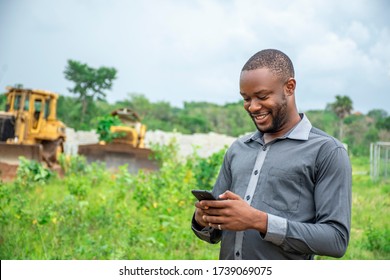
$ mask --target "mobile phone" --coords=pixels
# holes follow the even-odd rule
[[[205,190],[192,190],[192,193],[199,201],[204,200],[217,200],[212,193],[212,192]]]

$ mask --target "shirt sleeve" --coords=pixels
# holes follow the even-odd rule
[[[315,223],[305,223],[293,221],[283,218],[268,214],[268,230],[263,239],[271,242],[289,252],[308,254],[325,255],[335,257],[342,257],[345,253],[349,241],[351,217],[351,196],[352,174],[351,167],[347,153],[345,149],[338,146],[335,150],[322,153],[325,157],[317,163],[317,173],[314,194],[316,209],[316,218]]]
[[[192,229],[195,235],[202,240],[212,244],[214,244],[218,243],[221,239],[222,235],[222,231],[211,227],[207,226],[203,228],[197,223],[193,214],[192,223]]]

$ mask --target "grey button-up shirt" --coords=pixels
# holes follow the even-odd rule
[[[302,114],[302,120],[286,135],[264,145],[262,134],[258,131],[253,134],[242,137],[235,141],[228,150],[213,190],[215,196],[229,190],[239,195],[253,207],[268,213],[268,232],[264,235],[255,230],[235,231],[213,229],[209,227],[202,228],[192,219],[192,229],[199,238],[211,243],[221,242],[220,259],[311,259],[316,255],[324,255],[340,257],[345,253],[349,240],[351,213],[351,167],[346,149],[339,141],[318,129],[313,128],[309,120]]]

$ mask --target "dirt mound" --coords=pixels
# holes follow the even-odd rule
[[[19,167],[16,165],[10,165],[5,163],[1,163],[0,161],[0,179],[5,182],[13,180],[16,176],[17,168]]]

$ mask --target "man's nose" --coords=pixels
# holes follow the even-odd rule
[[[251,100],[250,105],[249,103],[248,111],[252,112],[256,112],[260,110],[262,107],[262,103],[257,100]]]

